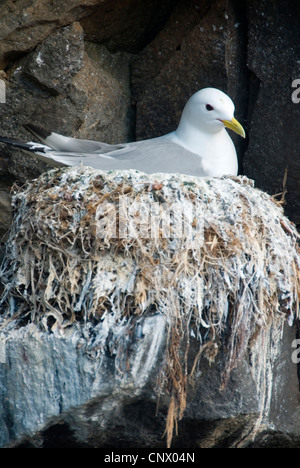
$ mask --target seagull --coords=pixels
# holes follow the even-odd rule
[[[234,114],[235,107],[230,97],[220,90],[213,88],[204,88],[191,96],[184,107],[179,124],[176,130],[165,135],[151,139],[114,145],[91,140],[78,139],[61,135],[32,124],[27,124],[23,126],[40,141],[37,143],[32,141],[25,143],[0,136],[0,142],[34,153],[37,157],[45,161],[52,167],[71,166],[88,166],[96,169],[107,170],[137,170],[148,174],[159,173],[177,173],[201,177],[209,177],[236,176],[238,172],[238,163],[235,147],[226,129],[231,129],[245,139],[245,131],[239,122],[235,119]]]

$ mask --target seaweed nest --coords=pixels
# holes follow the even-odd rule
[[[166,427],[167,437],[170,446],[173,431],[185,408],[188,377],[195,373],[202,353],[212,362],[220,349],[225,357],[221,381],[225,386],[231,371],[245,353],[272,330],[280,330],[286,319],[290,325],[298,315],[300,270],[299,237],[295,227],[284,215],[281,206],[270,196],[253,187],[252,181],[244,177],[232,178],[198,178],[181,175],[156,174],[151,176],[135,171],[102,172],[87,168],[68,168],[47,172],[13,194],[14,220],[7,244],[6,254],[1,273],[3,286],[2,299],[3,316],[20,324],[35,322],[48,331],[60,332],[75,322],[99,323],[109,316],[111,328],[120,323],[130,323],[142,314],[160,313],[166,316],[169,329],[164,368],[159,377],[159,389],[169,391],[170,401]],[[191,363],[188,356],[191,337],[199,343],[199,350]],[[267,349],[260,348],[260,356],[266,359]]]

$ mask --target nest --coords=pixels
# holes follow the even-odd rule
[[[188,377],[193,374],[203,353],[211,362],[221,348],[226,357],[220,382],[225,385],[233,368],[258,339],[273,329],[279,330],[286,319],[291,324],[298,315],[300,270],[299,237],[295,227],[284,215],[281,207],[268,195],[253,187],[252,181],[244,177],[232,178],[197,178],[181,175],[148,175],[135,171],[102,172],[87,168],[67,168],[48,172],[15,192],[13,197],[14,221],[7,244],[6,256],[2,268],[2,304],[5,316],[16,321],[21,325],[29,321],[37,323],[48,331],[59,332],[75,322],[99,323],[109,316],[112,325],[131,321],[142,314],[160,313],[166,316],[170,326],[164,369],[160,377],[160,387],[171,393],[166,429],[169,446],[178,419],[182,417],[185,408]],[[199,351],[191,363],[188,357],[191,336],[199,343]]]

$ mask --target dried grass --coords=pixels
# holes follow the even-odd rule
[[[2,302],[5,316],[23,323],[30,320],[53,332],[62,330],[76,321],[100,321],[109,314],[113,319],[112,324],[143,314],[154,312],[166,315],[171,326],[166,352],[165,365],[159,378],[159,392],[169,392],[171,401],[166,424],[167,443],[170,447],[174,430],[185,411],[188,381],[195,374],[202,353],[212,362],[221,348],[226,357],[221,382],[225,387],[232,370],[247,351],[274,330],[280,330],[286,319],[291,324],[299,314],[300,273],[299,236],[293,224],[284,216],[282,208],[268,195],[254,188],[247,178],[200,179],[186,176],[162,175],[149,176],[135,171],[105,173],[88,168],[70,168],[50,171],[15,192],[13,199],[15,213],[13,226],[7,244],[7,251],[1,274],[4,287]],[[139,226],[138,221],[147,219],[149,202],[160,208],[176,203],[179,213],[175,210],[169,218],[169,230],[167,237],[161,226],[166,226],[166,212],[160,209],[156,234],[151,236],[149,225]],[[128,236],[110,237],[111,227],[123,228],[126,222],[132,228]],[[191,336],[199,341],[199,351],[190,365],[189,348]],[[178,237],[178,226],[182,222],[181,214],[186,218],[189,231],[184,236]],[[130,212],[120,210],[120,197],[125,196],[129,202]],[[259,349],[262,354],[260,363],[266,360],[267,347]],[[114,227],[109,211],[117,214]]]

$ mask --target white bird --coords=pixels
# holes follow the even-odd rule
[[[245,138],[245,132],[242,126],[234,117],[234,105],[231,99],[223,92],[214,88],[205,88],[195,93],[185,105],[177,130],[156,138],[135,142],[113,145],[95,141],[71,138],[53,132],[49,132],[34,125],[28,124],[24,127],[35,135],[41,143],[30,142],[24,143],[6,138],[0,138],[1,142],[35,153],[38,157],[54,167],[65,166],[77,166],[81,165],[103,170],[124,169],[134,169],[147,173],[178,173],[202,177],[204,176],[219,177],[225,175],[237,175],[238,165],[235,147],[225,127],[229,128]]]

